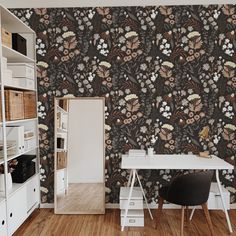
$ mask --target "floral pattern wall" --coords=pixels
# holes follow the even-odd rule
[[[128,172],[120,169],[121,155],[132,148],[146,148],[152,145],[157,153],[197,153],[203,150],[209,150],[213,154],[219,156],[235,166],[236,150],[236,13],[236,5],[202,5],[200,6],[178,6],[79,8],[27,9],[12,9],[13,13],[30,26],[37,34],[38,87],[39,97],[40,144],[41,162],[41,196],[43,204],[53,202],[54,120],[54,107],[53,100],[55,96],[100,96],[105,97],[105,106],[106,190],[106,202],[113,203],[119,203],[119,188],[127,182]],[[174,173],[169,170],[146,170],[139,172],[147,194],[149,202],[155,202],[158,192],[158,187],[170,180]],[[221,172],[221,178],[224,184],[231,193],[231,202],[236,202],[236,170]],[[203,139],[204,135],[199,135],[206,129],[211,133],[208,139]],[[150,142],[154,138],[156,142]]]

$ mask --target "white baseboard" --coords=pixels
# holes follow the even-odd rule
[[[52,203],[41,203],[40,206],[40,208],[54,208],[54,204]]]
[[[163,209],[180,209],[181,207],[181,206],[173,204],[167,204],[169,203],[163,205]],[[110,203],[106,204],[106,209],[119,209],[119,204],[117,203]],[[158,205],[156,204],[149,204],[149,208],[152,209],[157,209],[158,207]],[[236,203],[230,205],[230,209],[236,209]],[[144,209],[147,209],[147,207],[144,203]],[[200,205],[199,207],[198,205],[197,209],[201,209]],[[189,207],[190,209],[194,207]]]
[[[119,209],[119,204],[117,203],[108,203],[105,205],[106,209]],[[180,209],[180,206],[173,204],[164,204],[163,207],[163,209]],[[41,203],[40,206],[40,208],[54,208],[54,204],[52,203]],[[149,208],[152,209],[157,209],[157,204],[149,204]],[[234,203],[230,205],[230,209],[236,209],[236,203]],[[148,208],[145,205],[144,204],[144,209]]]
[[[164,204],[163,207],[163,209],[180,209],[180,206],[173,204]],[[119,204],[117,203],[110,203],[106,204],[106,209],[119,209]],[[158,205],[156,204],[149,204],[149,208],[152,209],[157,209]],[[144,209],[147,209],[147,207],[144,203]]]

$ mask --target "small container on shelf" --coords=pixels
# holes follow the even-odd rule
[[[17,51],[25,55],[27,55],[27,52],[26,39],[19,34],[17,33],[13,33],[12,36],[12,48]]]
[[[34,80],[35,75],[34,66],[31,65],[26,63],[9,63],[7,64],[8,68],[8,69],[12,70],[13,74],[13,77],[24,78],[26,78]]]
[[[24,119],[24,103],[23,92],[19,91],[11,90],[5,90],[5,94],[6,100],[5,99],[6,115],[6,120],[10,121],[13,120]],[[33,101],[32,102],[33,104]]]
[[[24,134],[24,142],[25,150],[30,150],[36,147],[36,139],[34,131],[25,131]]]
[[[17,163],[15,170],[12,173],[12,178],[14,183],[23,183],[37,172],[36,171],[35,165],[36,163],[32,160],[36,158],[36,155],[22,155],[17,158],[18,165]]]
[[[24,126],[7,126],[6,129],[6,135],[7,143],[9,143],[13,142],[16,150],[16,154],[19,154],[24,152],[25,151],[24,144]],[[3,135],[3,130],[1,127],[0,132],[1,138]],[[7,153],[9,157],[15,153],[11,154],[8,152]]]
[[[2,44],[10,48],[12,48],[12,36],[11,32],[10,32],[7,30],[3,28],[1,29],[2,35]]]
[[[24,118],[26,119],[33,118],[37,117],[37,113],[36,100],[36,93],[34,92],[29,91],[25,91],[24,93],[23,91],[24,103]]]
[[[67,152],[58,152],[57,155],[57,170],[66,168],[67,166]]]

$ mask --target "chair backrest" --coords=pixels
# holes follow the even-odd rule
[[[168,198],[172,203],[184,206],[193,206],[200,205],[208,201],[211,182],[213,175],[214,171],[209,170],[207,171],[196,172],[184,175],[179,176],[174,179],[171,184],[168,193]]]

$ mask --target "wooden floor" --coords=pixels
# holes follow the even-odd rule
[[[105,215],[53,215],[53,209],[41,209],[35,211],[31,216],[18,230],[13,236],[160,236],[172,236],[179,235],[180,231],[180,210],[163,210],[161,221],[161,225],[156,231],[154,228],[154,223],[148,216],[148,212],[145,210],[145,227],[141,228],[129,228],[122,232],[120,230],[120,211],[116,209],[107,209]],[[202,210],[196,210],[192,222],[185,226],[184,231],[185,232],[184,236],[210,236],[210,232],[207,226]],[[215,232],[215,236],[220,236],[229,235],[224,213],[221,211],[212,211],[210,212]],[[236,210],[230,210],[230,216],[234,232],[231,236],[236,235]],[[154,209],[153,212],[155,214]]]
[[[73,184],[69,184],[68,189],[68,194],[66,195],[59,195],[57,198],[57,208],[58,212],[68,213],[85,212],[103,212],[104,207],[104,184],[100,183],[75,183]]]

